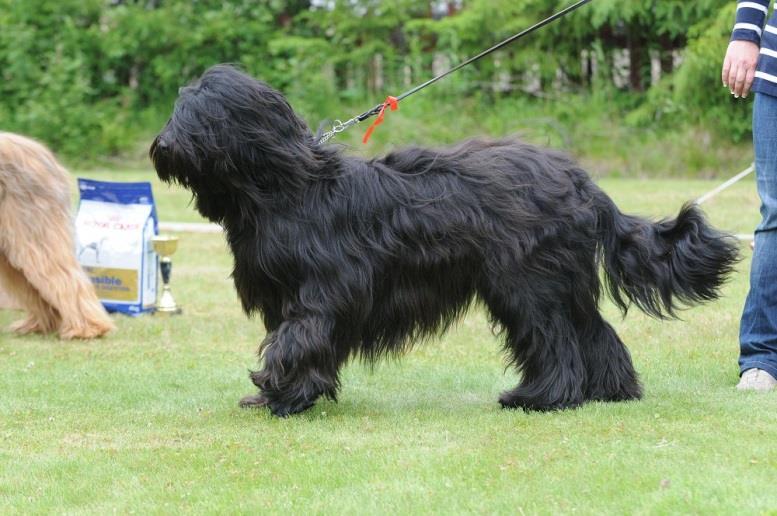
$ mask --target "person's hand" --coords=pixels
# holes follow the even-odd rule
[[[760,50],[758,45],[750,41],[738,40],[730,42],[724,61],[722,72],[722,79],[724,87],[729,88],[731,92],[736,98],[743,97],[747,97],[753,82]]]

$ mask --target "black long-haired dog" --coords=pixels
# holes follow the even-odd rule
[[[500,396],[501,406],[540,410],[574,407],[588,400],[618,401],[641,398],[641,388],[627,349],[598,311],[601,290],[598,264],[603,263],[608,293],[624,313],[631,303],[654,317],[672,316],[676,307],[714,299],[737,257],[736,243],[710,227],[697,207],[684,205],[676,219],[656,223],[622,213],[576,164],[563,155],[513,140],[473,140],[445,149],[408,148],[371,161],[346,156],[335,146],[322,146],[280,93],[231,66],[219,65],[208,70],[199,80],[182,89],[169,122],[153,142],[149,153],[160,178],[189,188],[201,214],[224,227],[234,259],[233,279],[246,314],[260,312],[269,333],[260,347],[264,366],[250,375],[260,394],[241,399],[241,406],[266,406],[281,417],[308,409],[321,395],[336,399],[340,367],[353,355],[369,360],[408,349],[413,342],[448,328],[477,298],[489,309],[494,325],[504,330],[506,352],[522,374],[520,385]]]

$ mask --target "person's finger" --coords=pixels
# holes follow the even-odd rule
[[[722,71],[722,80],[724,88],[729,86],[728,78],[731,67],[731,59],[727,52],[724,61]]]
[[[745,83],[742,96],[746,98],[748,96],[754,80],[756,68],[754,67],[750,67],[747,72]]]
[[[740,65],[739,61],[735,61],[737,62],[733,62],[730,68],[729,73],[727,80],[727,84],[732,94],[735,94],[734,90],[735,88],[736,80],[738,72]]]
[[[745,63],[740,63],[740,65],[738,68],[735,82],[733,91],[736,98],[743,97],[743,92],[746,78],[748,73],[748,65]]]

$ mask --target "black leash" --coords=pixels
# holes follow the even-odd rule
[[[344,122],[336,121],[331,130],[323,133],[319,139],[318,144],[323,144],[337,134],[344,131],[350,127],[374,116],[378,115],[377,119],[368,130],[364,137],[363,142],[367,142],[375,128],[382,123],[386,109],[396,110],[400,101],[416,93],[468,65],[496,51],[578,9],[593,0],[581,0],[576,3],[497,44],[475,56],[470,58],[445,72],[407,91],[396,97],[390,96],[382,103],[363,113]]]

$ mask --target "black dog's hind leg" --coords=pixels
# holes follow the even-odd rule
[[[535,318],[527,329],[520,330],[507,328],[506,344],[512,360],[522,372],[522,382],[512,390],[502,393],[499,400],[503,408],[519,408],[542,411],[576,407],[583,402],[584,367],[579,352],[577,339],[568,318],[557,312],[545,313],[543,318]]]
[[[634,369],[629,352],[612,327],[603,319],[599,313],[595,312],[580,331],[581,350],[587,374],[587,380],[585,392],[585,400],[610,401],[621,401],[641,398],[642,392],[637,373]]]
[[[335,399],[339,385],[338,370],[345,357],[339,355],[332,341],[333,324],[326,318],[321,316],[308,316],[298,319],[285,321],[274,331],[268,335],[262,346],[263,369],[251,373],[252,382],[261,390],[260,395],[245,397],[240,403],[242,407],[268,406],[274,415],[283,417],[303,411],[311,407],[320,396],[324,395],[331,399]]]
[[[582,403],[585,372],[576,332],[569,315],[570,285],[559,280],[556,274],[533,274],[516,267],[507,273],[497,274],[481,293],[495,320],[503,326],[506,332],[505,346],[511,360],[522,373],[522,382],[514,389],[503,393],[498,399],[503,407],[542,411],[575,407]]]
[[[599,311],[599,299],[601,291],[601,285],[596,257],[596,248],[581,246],[577,248],[576,270],[574,275],[575,285],[571,292],[572,298],[571,309],[580,349],[586,372],[584,395],[585,400],[610,401],[621,401],[641,398],[641,388],[628,351],[614,330],[602,317]]]

